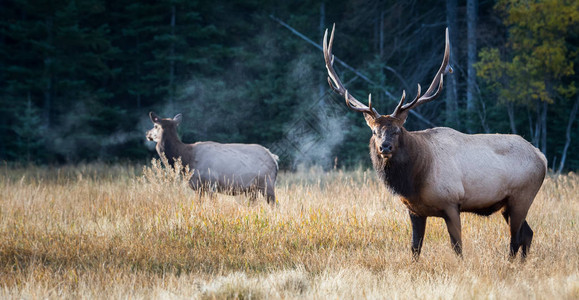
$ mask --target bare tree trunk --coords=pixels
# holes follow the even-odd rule
[[[26,135],[28,136],[24,137],[26,141],[25,141],[27,156],[27,160],[26,160],[29,164],[31,161],[31,137],[30,135]],[[31,94],[30,89],[27,93],[27,113],[31,112],[32,110],[32,105]]]
[[[2,60],[0,60],[0,79],[3,83],[4,82],[5,72],[5,67]],[[2,33],[4,32],[0,32],[0,49],[5,49],[5,34]],[[0,7],[4,7],[4,5],[5,5],[3,0],[0,0]],[[1,145],[0,147],[2,147]]]
[[[5,67],[3,63],[2,64],[3,60],[0,60],[0,81],[4,82],[5,78]],[[0,137],[0,157],[5,157],[5,151],[6,153],[4,142],[2,142],[3,138],[4,137]],[[5,35],[1,33],[0,34],[0,49],[5,49]],[[7,123],[6,118],[2,118],[2,120],[0,120],[0,128],[5,127]],[[4,1],[0,0],[0,7],[4,7]]]
[[[46,128],[50,128],[51,124],[51,118],[52,96],[52,87],[53,83],[52,76],[48,75],[51,76],[47,79],[45,88],[43,94],[44,92],[44,102],[43,117],[44,125]]]
[[[320,5],[320,21],[319,28],[321,36],[320,37],[320,41],[322,40],[324,35],[325,29],[325,2],[322,1]],[[326,76],[322,76],[323,79],[320,82],[318,86],[319,90],[319,95],[320,99],[324,95],[327,84],[325,80]]]
[[[137,33],[136,38],[136,55],[137,59],[136,64],[137,82],[139,83],[136,90],[137,96],[137,110],[140,110],[141,106],[141,92],[140,90],[141,76],[140,47],[140,38],[139,33]]]
[[[536,148],[537,146],[537,144],[535,138],[535,130],[533,129],[533,125],[532,118],[531,114],[529,110],[527,110],[527,115],[529,123],[529,130],[531,138],[531,142]]]
[[[320,5],[320,18],[319,29],[321,34],[320,37],[320,41],[322,41],[326,27],[325,22],[325,3],[323,0]]]
[[[379,51],[379,27],[380,25],[378,21],[376,20],[374,23],[374,39],[373,41],[374,45],[374,49],[375,51]]]
[[[540,125],[541,127],[540,116],[540,111],[537,111],[537,119],[535,123],[535,126],[533,138],[533,144],[536,146],[534,147],[540,148],[540,134],[541,130]]]
[[[533,139],[533,143],[535,147],[540,148],[540,142],[541,124],[540,119],[541,111],[540,100],[536,99],[536,119],[534,132]]]
[[[476,73],[474,67],[475,62],[476,64],[477,48],[476,34],[477,26],[477,16],[478,0],[467,0],[467,74],[467,110],[469,113],[469,117],[475,109],[476,78]],[[468,126],[468,131],[472,133],[472,126]]]
[[[510,125],[512,134],[517,134],[517,131],[515,122],[514,103],[512,102],[508,102],[507,105],[507,111],[509,118]]]
[[[380,22],[379,26],[380,34],[380,45],[379,53],[381,59],[384,55],[384,19],[385,11],[381,11],[380,16]]]
[[[51,125],[51,114],[52,104],[53,86],[54,80],[52,71],[53,57],[48,53],[44,60],[45,76],[46,84],[43,92],[44,94],[43,120],[45,128],[49,128]],[[52,46],[53,42],[53,17],[49,16],[46,21],[47,39],[47,43]]]
[[[577,114],[577,112],[579,109],[579,96],[578,94],[574,105],[571,111],[566,132],[566,142],[563,151],[559,167],[557,171],[559,175],[562,171],[564,167],[565,162],[568,149],[571,142],[571,130]]]
[[[384,55],[384,45],[385,41],[384,32],[384,21],[385,11],[382,10],[380,13],[379,26],[379,56],[381,60],[383,59]],[[386,86],[386,80],[385,71],[382,67],[380,70],[381,76],[381,86]],[[380,104],[384,102],[385,95],[382,93],[379,94],[379,98]]]
[[[486,115],[486,106],[483,100],[481,98],[479,102],[480,104],[480,109],[477,110],[481,124],[485,133],[490,133],[490,129],[486,120],[487,119]]]
[[[541,130],[540,125],[541,124],[540,119],[540,100],[537,99],[535,102],[536,102],[536,121],[533,125],[533,118],[530,110],[527,110],[527,114],[529,123],[529,129],[531,137],[531,143],[537,148],[539,148],[540,134]]]
[[[541,122],[541,150],[543,154],[547,157],[547,115],[548,103],[544,101],[542,106],[540,122]]]
[[[170,64],[169,87],[169,102],[171,107],[173,107],[174,97],[174,88],[175,66],[175,44],[174,40],[175,36],[176,14],[176,7],[174,4],[171,8],[171,34],[173,39],[170,46]]]
[[[458,116],[457,91],[456,76],[447,76],[446,109],[446,123],[450,126],[456,127],[460,125]],[[449,27],[449,31],[451,43],[451,50],[450,63],[453,67],[457,65],[457,59],[456,61],[457,53],[454,44],[458,41],[457,36],[457,32],[458,28],[457,23],[457,0],[446,0],[446,12],[447,26]]]

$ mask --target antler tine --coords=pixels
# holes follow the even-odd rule
[[[450,57],[450,53],[449,36],[448,28],[446,28],[445,35],[445,50],[443,60],[441,65],[425,94],[421,96],[421,87],[418,83],[418,92],[416,98],[411,102],[403,106],[403,98],[396,108],[392,116],[396,117],[399,114],[406,110],[414,108],[422,104],[433,100],[439,96],[442,90],[443,86],[443,78],[444,74],[453,72],[452,68],[449,64]]]
[[[406,109],[415,105],[417,101],[421,98],[421,85],[419,84],[417,84],[417,94],[413,100],[402,107],[402,109]]]
[[[330,85],[333,90],[343,96],[345,90],[341,81],[336,75],[335,71],[333,67],[334,60],[334,56],[332,53],[332,48],[334,36],[335,23],[333,27],[330,38],[330,42],[328,44],[327,39],[328,29],[325,30],[324,37],[323,47],[324,57],[325,61],[328,72],[328,81],[332,83]]]
[[[351,103],[353,98],[346,89],[344,95],[347,106],[351,109],[355,111],[366,113],[373,115],[375,114],[375,109],[374,111],[371,107],[371,101],[370,103],[370,107],[368,107],[364,105],[359,102],[354,102],[355,106]],[[361,104],[361,107],[356,106]]]
[[[440,77],[448,72],[452,73],[452,67],[449,66],[450,53],[449,36],[448,28],[446,28],[445,35],[445,49],[444,54],[443,61],[432,82],[428,89],[424,95],[426,97],[431,97],[429,96],[436,87],[438,84],[440,87],[438,80]],[[437,89],[437,93],[439,90],[441,89]]]
[[[329,76],[327,79],[330,86],[333,91],[339,94],[341,94],[339,90],[334,85],[331,78]]]
[[[328,73],[328,82],[333,91],[345,97],[346,103],[349,108],[353,110],[369,114],[375,118],[379,117],[380,115],[376,110],[371,107],[371,97],[370,95],[369,102],[370,100],[369,107],[363,104],[351,95],[343,85],[340,79],[337,75],[333,67],[335,57],[332,53],[333,39],[334,41],[335,24],[334,24],[330,35],[330,39],[328,44],[328,32],[327,28],[324,34],[323,49],[325,62]]]
[[[425,95],[419,99],[422,103],[430,101],[435,99],[443,89],[443,75],[445,74],[440,74],[438,87],[435,93],[429,96]]]
[[[355,111],[366,113],[370,113],[370,109],[368,107],[361,105],[363,106],[359,107],[352,105],[351,100],[351,94],[350,96],[348,90],[345,90],[345,91],[344,95],[347,106],[351,109]]]
[[[406,96],[405,90],[404,89],[400,100],[398,105],[397,106],[394,111],[395,112],[390,115],[395,116],[397,112],[399,112],[401,108],[404,103]]]

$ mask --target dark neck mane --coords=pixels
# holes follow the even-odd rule
[[[175,159],[181,157],[183,161],[186,158],[183,158],[185,150],[186,144],[182,143],[175,130],[168,130],[163,133],[161,140],[157,145],[157,150],[159,155],[164,154],[168,160],[171,166],[174,166]]]
[[[430,167],[430,163],[432,159],[425,141],[423,137],[414,134],[403,129],[400,134],[398,147],[392,157],[387,160],[379,156],[375,148],[374,137],[370,139],[370,153],[373,165],[380,179],[395,193],[409,199],[413,198],[419,194],[423,186],[425,179]]]

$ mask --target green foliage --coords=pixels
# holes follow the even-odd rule
[[[479,61],[476,65],[477,74],[482,83],[481,89],[485,95],[496,98],[499,105],[513,107],[511,118],[512,126],[529,129],[523,133],[537,145],[541,144],[541,151],[547,152],[551,168],[557,162],[566,141],[565,137],[570,107],[577,90],[577,46],[576,42],[579,31],[579,2],[562,0],[527,1],[509,0],[499,0],[493,8],[501,17],[505,35],[505,40],[490,47],[483,48],[479,53]],[[571,168],[575,168],[576,155],[570,155],[566,164]],[[579,145],[573,132],[571,132],[571,150]],[[537,111],[537,118],[533,121],[530,111]],[[528,124],[523,123],[526,109]],[[557,117],[547,119],[545,114]],[[550,103],[548,107],[539,103]]]
[[[40,115],[40,110],[31,103],[30,98],[24,107],[19,107],[18,110],[20,112],[15,115],[17,124],[13,128],[16,138],[13,142],[13,160],[20,161],[31,163],[40,162],[45,158],[42,149],[45,142],[44,132]]]
[[[570,98],[575,92],[575,82],[563,81],[564,78],[574,75],[574,63],[573,58],[577,54],[569,50],[569,44],[565,41],[576,29],[579,18],[579,2],[560,0],[534,1],[501,0],[496,4],[495,9],[504,16],[503,21],[508,30],[508,43],[501,48],[485,48],[479,54],[480,59],[476,66],[478,76],[487,84],[487,88],[493,90],[498,94],[501,101],[511,101],[528,106],[535,105],[535,100],[545,101],[551,103],[557,98]]]

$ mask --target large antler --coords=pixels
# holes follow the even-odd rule
[[[453,70],[449,63],[450,52],[448,27],[446,29],[445,46],[445,50],[442,64],[425,94],[421,96],[421,87],[418,83],[418,90],[417,95],[414,100],[404,105],[406,94],[404,90],[400,101],[398,105],[394,111],[391,115],[393,117],[400,117],[402,113],[406,111],[414,108],[425,103],[433,100],[439,96],[443,86],[443,75],[449,72],[452,74]]]
[[[371,95],[369,95],[369,104],[370,105],[366,106],[352,96],[343,85],[341,81],[337,75],[333,67],[334,59],[332,52],[332,48],[334,36],[335,24],[334,24],[331,32],[329,44],[328,45],[327,38],[328,31],[327,28],[324,35],[323,50],[326,67],[328,71],[328,82],[333,91],[345,97],[346,103],[349,108],[356,111],[366,113],[370,115],[374,118],[377,118],[381,115],[371,106]]]

